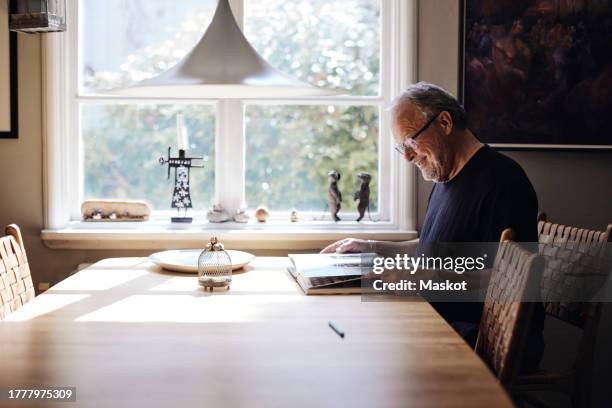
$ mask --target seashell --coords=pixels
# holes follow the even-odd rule
[[[219,205],[215,203],[207,212],[206,216],[209,222],[214,223],[220,223],[225,222],[230,220],[231,218],[227,212]]]
[[[236,213],[233,218],[234,221],[240,223],[248,223],[250,217],[247,213],[245,208],[241,208],[236,211]]]
[[[262,206],[261,206],[256,209],[255,214],[255,218],[256,218],[258,222],[266,222],[269,217],[269,212],[266,207]]]

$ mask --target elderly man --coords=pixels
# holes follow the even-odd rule
[[[435,183],[430,196],[419,240],[398,243],[352,239],[341,240],[325,248],[322,252],[368,252],[373,251],[386,256],[402,253],[413,255],[428,245],[438,243],[469,242],[498,242],[503,229],[512,228],[515,233],[515,240],[521,242],[537,242],[537,218],[538,204],[535,192],[526,174],[515,161],[481,143],[466,126],[466,113],[457,100],[446,91],[432,84],[421,82],[409,87],[395,100],[391,108],[392,128],[396,142],[396,149],[405,159],[419,168],[424,179]],[[483,304],[475,303],[432,303],[436,310],[470,343],[474,344]],[[541,335],[536,334],[532,351],[538,354],[542,351]],[[535,353],[529,363],[537,363]]]

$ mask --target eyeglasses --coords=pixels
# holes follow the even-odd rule
[[[436,114],[427,121],[424,126],[423,126],[411,137],[406,138],[403,143],[396,144],[394,147],[397,152],[405,156],[406,149],[413,149],[416,145],[416,140],[435,120],[439,114]]]

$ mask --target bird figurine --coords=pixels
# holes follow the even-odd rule
[[[365,212],[369,207],[370,193],[370,189],[369,184],[371,180],[371,176],[369,173],[361,172],[356,175],[361,182],[359,190],[354,193],[354,200],[358,201],[357,208],[359,213],[359,217],[356,221],[358,222],[362,220],[365,214]]]
[[[341,208],[342,196],[337,184],[341,177],[340,173],[335,170],[331,170],[328,174],[329,185],[328,192],[328,204],[332,217],[336,222],[342,220],[337,216]]]

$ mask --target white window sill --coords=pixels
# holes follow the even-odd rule
[[[156,250],[163,249],[199,248],[214,235],[230,249],[259,250],[317,250],[334,241],[348,237],[367,239],[401,241],[417,238],[417,231],[401,230],[389,222],[346,222],[316,221],[295,223],[279,222],[241,224],[232,222],[214,224],[197,221],[191,224],[173,224],[167,221],[129,222],[86,222],[74,221],[65,228],[53,230],[47,229],[42,231],[41,235],[45,246],[54,249],[121,249],[125,250],[146,249]]]

